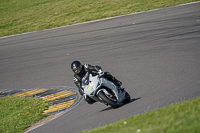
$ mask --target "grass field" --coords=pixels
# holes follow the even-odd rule
[[[193,99],[179,103],[174,104],[152,111],[142,114],[129,117],[130,118],[123,119],[112,124],[106,125],[92,130],[86,131],[81,132],[83,133],[134,133],[132,132],[139,133],[200,133],[200,126],[199,128],[200,120],[200,97],[198,97]],[[10,97],[0,98],[0,132],[3,133],[15,133],[13,132],[21,133],[25,131],[27,127],[28,127],[35,122],[48,116],[42,114],[44,110],[48,108],[48,102],[38,98],[30,98]]]
[[[49,109],[48,108],[49,103],[48,102],[38,98],[29,98],[11,97],[3,97],[5,98],[0,98],[0,133],[20,133],[24,132],[26,128],[30,126],[32,124],[48,116],[49,115],[44,115],[42,114],[45,109]]]
[[[106,18],[116,16],[138,12],[159,8],[171,6],[186,3],[197,1],[198,0],[0,0],[0,15],[1,13],[0,22],[0,37],[23,33],[28,32],[36,31],[46,29],[74,24],[94,20]]]
[[[179,103],[173,104],[169,106],[164,107],[160,109],[149,112],[139,115],[132,116],[128,118],[118,121],[112,124],[97,128],[93,130],[82,132],[83,133],[200,133],[200,97],[187,101]]]

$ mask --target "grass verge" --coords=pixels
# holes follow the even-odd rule
[[[15,132],[19,133],[24,132],[26,128],[30,126],[32,124],[48,116],[49,115],[44,115],[42,114],[45,109],[48,109],[49,104],[48,102],[38,98],[29,98],[11,97],[3,97],[5,98],[0,98],[0,132],[3,133],[8,133]]]
[[[106,125],[92,130],[86,131],[81,132],[84,133],[134,133],[200,133],[200,97],[199,97],[183,102],[174,104],[164,107],[160,109],[149,112],[139,115],[132,116],[128,118],[118,121],[112,124]]]
[[[199,0],[33,0],[0,0],[0,15],[1,13],[0,22],[0,37],[23,33],[28,32],[36,31],[46,29],[74,24],[94,20],[106,18],[116,16],[128,14],[138,12],[159,8],[171,6],[186,3],[193,2]]]

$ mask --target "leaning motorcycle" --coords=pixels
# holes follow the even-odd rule
[[[116,85],[105,78],[102,77],[98,75],[90,74],[86,74],[82,79],[82,86],[86,95],[94,100],[106,104],[104,105],[109,105],[114,108],[117,108],[121,106],[126,103],[130,102],[131,97],[130,96],[126,91],[117,87]]]

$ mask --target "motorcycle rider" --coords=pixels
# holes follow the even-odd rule
[[[122,82],[118,80],[108,72],[103,72],[102,68],[99,66],[93,66],[89,64],[85,64],[83,65],[80,63],[81,62],[76,60],[71,63],[71,68],[74,73],[74,75],[73,80],[75,84],[78,88],[79,89],[79,93],[83,96],[84,96],[84,98],[86,102],[87,100],[88,104],[92,104],[96,101],[90,98],[85,95],[84,95],[84,91],[82,87],[82,79],[86,74],[87,72],[92,73],[96,73],[112,82],[119,88],[117,89],[122,89],[124,88],[120,87],[122,84]]]

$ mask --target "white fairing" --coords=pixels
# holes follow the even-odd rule
[[[96,94],[98,94],[98,92],[102,91],[107,95],[111,94],[104,88],[109,88],[113,93],[116,97],[117,99],[117,103],[122,103],[125,98],[125,93],[122,92],[117,90],[116,86],[111,82],[104,78],[99,78],[99,76],[98,75],[94,76],[91,75],[93,74],[88,74],[90,75],[86,75],[83,79],[82,82],[82,86],[84,89],[84,93],[91,98],[97,101],[100,101]]]

